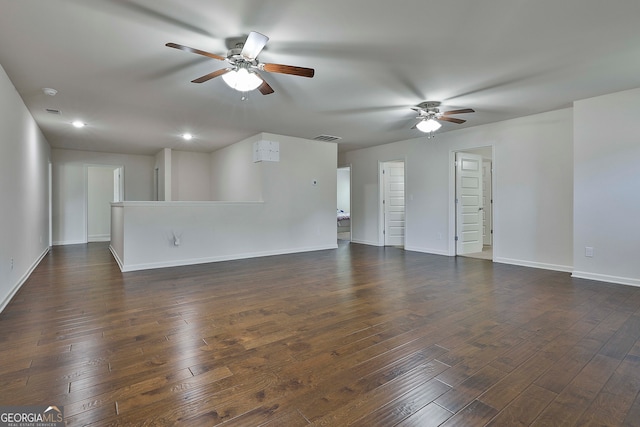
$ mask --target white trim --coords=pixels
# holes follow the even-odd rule
[[[348,169],[349,175],[349,209],[350,215],[349,224],[349,228],[350,238],[353,234],[352,235],[353,230],[352,228],[353,220],[352,222],[353,214],[353,201],[352,197],[353,193],[352,185],[353,185],[352,173],[351,164],[346,165],[348,166],[337,167],[339,168],[336,170],[341,170]],[[338,232],[340,232],[339,229]]]
[[[384,169],[385,161],[379,160],[378,163],[378,201],[377,199],[378,209],[377,221],[378,231],[378,242],[374,245],[379,246],[384,246],[385,244],[384,230],[385,226],[384,221],[385,221],[384,214],[384,206],[383,202],[384,198]]]
[[[86,244],[87,242],[83,240],[69,240],[67,241],[55,241],[53,242],[53,246],[73,245],[78,244]]]
[[[427,248],[412,246],[405,246],[404,249],[408,251],[412,251],[417,252],[431,254],[437,255],[450,256],[448,250],[437,249]]]
[[[351,241],[352,243],[361,244],[367,245],[380,247],[384,245],[379,243],[381,242],[367,240],[353,239],[352,237]]]
[[[48,246],[53,246],[53,164],[50,156],[48,164],[48,228]]]
[[[109,245],[109,249],[119,267],[121,271],[124,271],[124,265],[122,261],[115,250],[112,245]]]
[[[11,300],[20,289],[38,265],[42,260],[48,253],[50,249],[48,246],[44,251],[36,260],[30,267],[26,273],[25,273],[11,290],[5,298],[0,305],[0,313],[4,310]]]
[[[101,234],[99,235],[92,235],[88,236],[88,242],[106,242],[110,241],[110,234]]]
[[[492,260],[496,263],[500,263],[534,268],[549,270],[572,273],[573,268],[572,266],[568,266],[552,264],[536,262],[515,259],[496,257]]]
[[[448,191],[447,222],[448,220],[446,240],[447,244],[447,256],[456,256],[456,243],[455,239],[456,233],[456,218],[455,195],[455,182],[456,178],[455,157],[456,150],[449,150],[448,163]]]
[[[224,261],[236,260],[297,253],[337,249],[337,243],[331,245],[315,247],[307,247],[268,251],[248,253],[243,253],[220,256],[200,258],[194,258],[164,262],[149,263],[143,264],[124,265],[117,255],[114,249],[110,245],[110,250],[116,260],[122,272],[127,272],[152,269],[181,266],[190,265],[201,264]]]
[[[586,272],[580,271],[573,271],[571,276],[575,278],[586,279],[619,284],[640,287],[640,279],[607,275]]]
[[[266,203],[262,201],[125,201],[123,202],[115,202],[111,203],[112,206],[121,207],[155,207],[160,206],[165,207],[169,206],[182,207],[202,207],[228,205],[249,205],[253,204],[262,205]]]

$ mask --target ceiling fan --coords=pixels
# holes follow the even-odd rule
[[[274,92],[273,88],[261,77],[258,71],[287,74],[311,78],[315,73],[314,69],[287,65],[268,63],[261,63],[257,58],[270,38],[260,33],[251,31],[244,43],[241,42],[229,50],[226,57],[175,43],[167,43],[165,46],[228,62],[229,66],[215,71],[193,80],[192,83],[203,83],[216,77],[221,76],[230,87],[242,92],[246,92],[258,89],[264,96]]]
[[[442,125],[437,121],[444,121],[461,124],[467,121],[465,120],[454,117],[449,117],[452,115],[476,112],[470,108],[440,112],[439,107],[441,103],[437,101],[426,101],[419,104],[411,109],[419,113],[416,118],[421,120],[412,128],[416,128],[421,131],[427,133],[431,133],[439,129]]]

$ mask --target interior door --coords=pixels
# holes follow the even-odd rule
[[[483,196],[482,187],[482,156],[475,154],[457,152],[456,157],[456,254],[461,255],[471,253],[481,252],[483,244],[482,235],[482,200]]]
[[[384,195],[384,236],[385,246],[404,246],[405,226],[405,193],[404,162],[398,161],[394,162],[386,162],[383,167]]]
[[[492,191],[492,164],[491,160],[483,159],[483,171],[482,175],[483,179],[483,211],[482,209],[483,217],[483,245],[490,246],[492,245]]]

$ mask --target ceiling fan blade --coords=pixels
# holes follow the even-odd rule
[[[467,121],[465,120],[464,120],[456,118],[444,116],[439,116],[441,117],[436,117],[437,120],[452,122],[454,123],[461,124]]]
[[[225,68],[223,69],[217,70],[213,72],[198,78],[191,81],[193,83],[202,83],[227,73],[228,72],[232,70],[229,68]]]
[[[310,78],[313,77],[315,73],[315,69],[293,66],[277,64],[267,63],[262,65],[262,69],[265,71],[270,72],[287,74],[301,76]]]
[[[265,81],[263,79],[263,83],[258,87],[258,89],[263,95],[267,95],[273,93],[274,93],[274,89]]]
[[[463,109],[447,111],[442,113],[444,115],[460,114],[467,113],[472,113],[476,111],[470,108],[466,108],[468,109]]]
[[[252,31],[249,34],[246,40],[242,49],[241,54],[244,58],[251,60],[255,59],[263,49],[269,39],[268,37],[260,33]]]
[[[166,43],[165,46],[181,50],[188,52],[193,53],[215,59],[224,61],[226,58],[222,56],[204,51],[186,46],[173,43]]]

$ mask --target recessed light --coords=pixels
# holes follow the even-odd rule
[[[85,123],[81,121],[77,120],[73,122],[72,121],[72,125],[77,128],[81,128],[85,126]]]
[[[192,139],[193,138],[192,134],[188,133],[184,133],[182,136],[183,139],[188,141]]]

